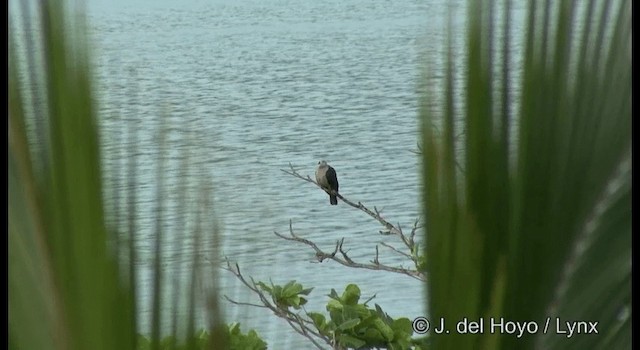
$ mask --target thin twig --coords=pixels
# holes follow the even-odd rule
[[[395,225],[384,219],[379,209],[375,205],[372,210],[363,205],[361,202],[356,203],[346,198],[333,190],[324,188],[315,181],[309,176],[304,176],[297,172],[291,163],[289,163],[289,170],[280,169],[285,173],[301,179],[307,182],[312,183],[330,195],[335,195],[348,205],[364,212],[382,224],[386,231],[378,231],[383,235],[394,235],[398,236],[407,248],[410,253],[405,253],[384,243],[384,245],[402,255],[411,259],[417,268],[418,264],[418,257],[414,255],[415,249],[415,236],[418,228],[420,228],[419,222],[419,218],[414,222],[413,227],[409,235],[405,235],[399,223]],[[392,267],[380,264],[378,248],[376,246],[376,255],[371,264],[362,264],[354,262],[343,248],[344,239],[336,243],[336,247],[333,252],[327,253],[318,248],[316,244],[295,234],[292,228],[292,222],[290,219],[289,228],[289,237],[274,231],[277,236],[286,240],[296,241],[308,245],[314,249],[316,258],[320,263],[329,258],[343,265],[351,267],[378,270],[382,270],[405,274],[417,279],[424,281],[426,278],[422,272],[415,270],[409,270],[402,268]],[[337,252],[341,252],[342,258],[336,256]]]
[[[374,295],[367,299],[363,304],[366,305],[377,296],[375,293]]]
[[[263,305],[235,301],[224,294],[225,299],[234,304],[250,306],[270,309],[275,315],[285,320],[290,326],[295,331],[308,339],[319,349],[323,348],[319,342],[320,340],[336,349],[342,349],[335,339],[335,333],[331,337],[315,331],[315,324],[312,320],[304,318],[277,303],[272,296],[268,297],[265,292],[251,276],[249,281],[243,276],[237,263],[233,264],[226,258],[227,265],[225,269],[233,273],[243,284],[257,295]],[[348,267],[385,271],[403,274],[422,281],[427,279],[421,271],[389,266],[379,263],[379,249],[377,245],[374,260],[369,264],[357,263],[348,256],[348,250],[344,249],[344,238],[337,241],[334,250],[330,253],[324,252],[313,242],[295,234],[291,219],[289,225],[289,235],[287,236],[274,231],[274,234],[283,239],[302,243],[312,248],[315,252],[316,259],[320,262],[329,259]],[[398,235],[405,246],[413,253],[415,245],[414,240],[416,232],[419,227],[419,218],[415,222],[409,237],[405,236],[399,223],[395,226],[383,218],[380,211],[375,206],[373,211],[369,209],[360,202],[356,203],[346,198],[333,190],[324,188],[309,176],[302,176],[289,163],[290,171],[281,170],[286,173],[314,184],[330,195],[334,195],[350,206],[360,210],[376,220],[385,227],[386,231],[379,232],[385,235]],[[418,266],[417,257],[403,252],[383,242],[381,244],[404,256],[409,258]],[[373,299],[375,295],[366,301],[368,302]],[[336,255],[339,251],[341,256]]]
[[[394,225],[387,221],[381,216],[377,213],[369,209],[360,202],[356,203],[346,198],[339,193],[335,191],[325,188],[320,185],[309,176],[307,175],[306,177],[300,174],[294,169],[292,164],[289,162],[290,170],[280,169],[284,172],[290,175],[294,176],[303,180],[314,184],[329,194],[334,195],[341,199],[345,203],[351,206],[364,212],[379,222],[392,234],[398,234],[400,231]]]
[[[372,262],[377,265],[381,264],[379,262],[379,250],[377,244],[375,248],[376,250],[376,252],[374,260]]]
[[[268,308],[267,306],[258,304],[249,303],[243,302],[239,302],[234,300],[225,295],[222,296],[228,301],[234,304],[239,305],[251,306],[255,307],[264,308]]]
[[[251,282],[247,281],[242,274],[237,263],[232,266],[231,262],[226,257],[227,266],[225,269],[231,272],[246,286],[258,296],[263,305],[260,305],[235,301],[225,295],[224,297],[230,302],[234,304],[252,306],[270,309],[275,315],[283,319],[298,333],[309,339],[319,350],[324,348],[319,344],[318,339],[324,341],[327,345],[332,345],[332,339],[316,331],[311,327],[316,325],[312,321],[307,320],[285,308],[274,305],[265,294],[258,286],[257,282],[251,278]]]
[[[380,242],[380,244],[386,247],[403,256],[412,260],[414,260],[414,258],[410,255],[397,249],[394,247],[384,242]]]
[[[380,271],[380,270],[403,274],[422,281],[426,280],[425,275],[421,272],[416,270],[412,270],[400,267],[393,267],[380,264],[369,264],[357,263],[351,259],[343,248],[344,238],[336,242],[336,247],[332,253],[327,253],[323,251],[314,243],[306,239],[296,236],[290,224],[290,236],[286,236],[275,231],[274,234],[283,239],[296,242],[302,243],[311,247],[315,251],[315,255],[319,262],[329,259],[345,266]],[[337,252],[341,252],[342,258],[336,255]]]

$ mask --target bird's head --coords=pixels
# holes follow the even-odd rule
[[[324,167],[327,166],[327,162],[325,160],[321,160],[318,162],[318,166],[320,167]]]

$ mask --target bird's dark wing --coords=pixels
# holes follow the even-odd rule
[[[329,166],[327,171],[326,174],[326,178],[329,185],[331,189],[337,192],[338,192],[338,190],[339,186],[335,169]]]

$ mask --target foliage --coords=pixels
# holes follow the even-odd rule
[[[135,341],[134,300],[118,271],[118,263],[107,248],[108,232],[105,226],[96,120],[86,50],[71,46],[69,34],[64,26],[65,18],[60,3],[42,2],[41,16],[45,66],[26,67],[34,70],[28,82],[35,86],[36,73],[42,73],[46,93],[36,93],[28,98],[27,83],[20,73],[16,27],[20,22],[12,16],[11,21],[9,64],[9,273],[9,342],[11,348],[38,349],[99,349],[130,348]],[[45,139],[36,139],[27,132],[34,125]],[[30,113],[27,106],[33,101],[35,112]],[[27,37],[26,41],[33,42],[35,37]],[[28,14],[21,19],[27,22]]]
[[[136,182],[137,165],[133,155],[128,158],[126,181],[120,185],[127,188],[127,196],[122,202],[129,203],[123,218],[127,227],[123,233],[118,225],[107,224],[107,218],[118,213],[106,200],[98,128],[89,54],[84,33],[78,29],[83,19],[79,15],[71,18],[62,1],[38,2],[36,10],[29,8],[31,1],[22,1],[19,12],[12,2],[9,25],[9,162],[8,166],[9,188],[9,284],[9,349],[136,349],[148,345],[149,349],[174,348],[177,333],[195,334],[195,281],[215,278],[215,274],[204,275],[198,264],[193,265],[191,279],[186,288],[190,303],[186,322],[177,320],[178,305],[173,314],[161,311],[163,304],[163,273],[160,267],[162,232],[163,191],[157,190],[156,250],[154,256],[153,301],[150,340],[138,336],[136,285],[137,268],[136,227]],[[206,292],[206,315],[210,321],[208,330],[188,339],[182,349],[229,348],[266,347],[254,331],[241,335],[238,324],[226,329],[220,320],[215,293]],[[198,217],[192,230],[185,229],[181,238],[193,238],[196,245],[205,230],[209,231],[208,222]],[[213,213],[206,199],[209,187],[202,185],[202,198],[195,200],[201,210]],[[172,320],[172,334],[160,340],[160,320]],[[159,166],[157,188],[162,190],[164,169]],[[136,132],[129,130],[127,142],[136,146]],[[175,293],[172,302],[176,306],[179,295]],[[183,205],[192,199],[181,197]]]
[[[454,80],[456,69],[449,46],[442,110],[430,109],[426,100],[421,111],[423,130],[423,163],[427,269],[429,276],[429,308],[433,319],[444,318],[453,324],[463,318],[534,322],[538,331],[519,337],[508,334],[432,334],[433,347],[440,349],[490,348],[630,348],[631,258],[631,181],[630,158],[631,93],[630,1],[530,1],[527,13],[527,27],[523,56],[512,57],[511,1],[502,2],[501,21],[496,24],[498,1],[470,1],[464,84],[465,104],[461,125],[455,113],[458,93]],[[557,333],[556,320],[598,322],[598,334],[566,336]],[[522,79],[516,83],[514,62],[523,62]],[[462,129],[465,133],[459,144],[454,136]],[[513,90],[522,92],[517,101]],[[548,321],[552,328],[543,332]],[[455,153],[460,146],[465,152]]]
[[[263,350],[267,348],[267,344],[259,337],[255,330],[251,330],[245,335],[240,332],[240,323],[234,323],[231,325],[229,325],[227,329],[229,333],[230,337],[230,349],[237,350]]]
[[[413,332],[410,319],[405,318],[393,319],[383,312],[379,305],[375,304],[375,309],[370,308],[365,304],[359,304],[360,290],[358,286],[350,283],[340,297],[333,288],[329,295],[331,299],[326,307],[330,317],[328,321],[321,313],[308,313],[309,317],[313,320],[316,327],[323,334],[333,337],[341,346],[351,348],[368,348],[375,347],[391,349],[408,349],[411,344],[411,336]]]
[[[324,349],[324,345],[328,345],[335,349],[353,348],[358,349],[383,348],[390,349],[426,349],[427,338],[412,338],[413,330],[412,322],[406,318],[391,319],[377,303],[374,308],[370,308],[366,305],[373,297],[362,304],[358,303],[361,295],[359,287],[353,283],[347,286],[341,297],[333,288],[329,294],[330,300],[326,308],[329,313],[328,318],[323,313],[306,311],[304,307],[313,288],[305,288],[293,279],[283,286],[246,279],[241,272],[238,264],[233,265],[227,258],[227,270],[234,274],[246,287],[259,297],[261,304],[242,303],[225,296],[232,303],[269,309],[276,316],[285,320],[293,330],[307,338],[317,349]],[[426,259],[415,238],[419,228],[419,219],[415,221],[410,232],[405,233],[399,224],[395,225],[383,218],[379,210],[375,207],[371,210],[360,202],[353,201],[338,193],[335,195],[349,207],[361,211],[382,225],[384,230],[378,233],[384,236],[391,236],[401,242],[401,249],[384,242],[376,246],[374,258],[367,263],[353,261],[344,248],[345,238],[337,240],[334,251],[329,253],[322,250],[313,242],[295,234],[291,220],[289,226],[289,236],[274,232],[276,236],[285,240],[301,243],[313,249],[318,262],[330,260],[350,268],[358,269],[379,270],[404,275],[421,281],[425,281],[425,275],[419,268],[425,265]],[[385,265],[379,261],[379,245],[387,248],[392,252],[401,256],[409,264],[410,268]],[[325,190],[310,177],[301,175],[290,164],[290,170],[281,171],[313,184]],[[294,311],[301,309],[305,312]]]
[[[348,284],[341,296],[333,288],[329,295],[330,300],[327,304],[328,317],[322,313],[316,312],[292,313],[289,308],[300,310],[312,288],[305,289],[302,285],[291,280],[284,286],[272,284],[268,286],[262,282],[253,282],[254,288],[250,288],[259,295],[265,306],[273,311],[275,315],[286,319],[292,327],[310,339],[320,340],[336,349],[370,349],[374,348],[395,349],[421,349],[422,341],[412,339],[413,330],[411,321],[406,318],[399,318],[395,320],[385,313],[379,305],[375,304],[375,308],[370,308],[367,304],[373,297],[363,303],[359,303],[361,295],[360,288],[354,284]],[[270,295],[274,304],[269,303],[262,292]],[[318,348],[322,348],[318,343],[314,343]],[[243,276],[239,275],[240,279],[244,281]]]
[[[301,284],[297,283],[294,279],[284,286],[276,285],[267,286],[264,282],[258,282],[257,285],[263,290],[272,296],[272,299],[278,307],[283,308],[293,307],[295,309],[300,309],[301,306],[307,304],[307,299],[302,296],[306,296],[311,292],[313,288],[304,289]]]
[[[246,287],[259,297],[261,304],[255,304],[239,302],[225,296],[231,303],[269,309],[276,316],[285,320],[293,330],[304,336],[318,349],[324,349],[323,343],[335,349],[370,349],[374,348],[397,349],[426,349],[427,339],[412,338],[413,330],[412,322],[406,318],[391,319],[377,303],[373,309],[366,305],[373,297],[361,304],[358,303],[361,295],[359,287],[354,284],[348,285],[341,297],[333,288],[329,294],[330,300],[326,308],[329,313],[328,318],[320,312],[307,312],[304,307],[313,288],[305,288],[294,280],[290,281],[283,286],[246,279],[241,272],[238,264],[233,265],[227,258],[227,270],[234,274]],[[345,238],[337,240],[334,251],[330,253],[323,251],[314,242],[296,235],[291,221],[289,222],[289,236],[274,232],[276,236],[285,240],[301,243],[313,249],[317,260],[321,262],[328,260],[337,262],[346,267],[358,269],[379,270],[403,275],[422,281],[426,280],[424,273],[418,269],[427,261],[414,238],[420,227],[419,220],[415,221],[410,232],[405,233],[399,225],[394,225],[382,217],[376,206],[372,211],[361,203],[352,201],[341,194],[335,194],[341,201],[351,207],[363,212],[383,226],[384,230],[378,233],[385,236],[391,236],[401,242],[402,249],[380,241],[380,245],[401,256],[412,267],[408,268],[385,265],[379,261],[379,248],[377,244],[374,257],[368,264],[354,261],[343,247]],[[291,170],[282,170],[288,174],[314,184],[323,190],[310,176],[302,176],[290,165]],[[305,312],[294,311],[301,309]]]
[[[241,332],[239,323],[233,323],[224,326],[224,335],[228,338],[229,350],[263,350],[267,349],[267,345],[254,330],[250,330],[246,335]],[[212,339],[210,333],[204,329],[200,329],[189,339],[182,344],[178,344],[176,337],[171,335],[163,338],[160,342],[159,346],[160,350],[181,350],[192,349],[203,350],[211,348]],[[143,335],[139,335],[138,340],[138,346],[137,350],[148,350],[152,349],[152,341]],[[188,347],[188,344],[195,344],[195,346]]]

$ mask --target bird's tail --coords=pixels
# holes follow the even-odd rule
[[[337,196],[333,195],[330,195],[330,204],[333,205],[337,205],[338,201],[337,200]]]

